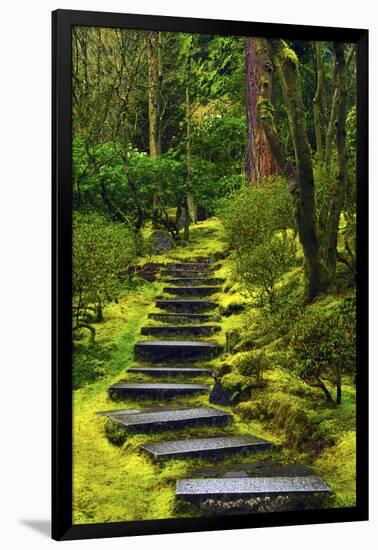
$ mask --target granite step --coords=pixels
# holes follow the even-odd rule
[[[194,361],[216,356],[219,351],[219,345],[211,342],[193,341],[139,341],[134,346],[134,351],[136,358],[143,360],[148,360],[154,362],[158,362],[166,360],[170,361],[174,360],[178,361],[182,360],[189,361]]]
[[[173,278],[201,278],[208,275],[208,270],[200,269],[192,270],[194,269],[162,269],[161,272],[162,275]]]
[[[221,330],[220,325],[196,325],[180,325],[150,326],[142,327],[141,332],[142,335],[152,335],[160,337],[169,336],[209,336]]]
[[[222,437],[216,437],[157,442],[144,444],[141,448],[152,455],[154,459],[175,458],[187,458],[198,457],[210,459],[220,459],[234,454],[267,451],[273,446],[269,441],[252,436],[224,436]]]
[[[242,499],[240,498],[249,499],[259,497],[294,496],[306,496],[330,492],[329,488],[326,484],[323,479],[317,476],[304,476],[302,477],[263,477],[219,478],[197,479],[184,479],[176,481],[176,497],[189,501],[222,499],[227,500]]]
[[[125,383],[121,382],[116,384],[115,384],[109,388],[109,396],[114,397],[129,398],[127,397],[138,398],[145,397],[158,399],[169,398],[177,396],[187,396],[202,393],[209,392],[209,386],[204,384],[197,384],[185,383],[181,384],[171,383]]]
[[[204,269],[208,269],[211,265],[212,264],[208,261],[204,262],[170,262],[165,264],[165,267],[169,269],[186,269],[193,270]]]
[[[166,293],[179,296],[208,296],[220,292],[220,288],[216,286],[201,286],[197,287],[193,286],[189,286],[185,287],[164,287],[163,290]]]
[[[161,377],[165,376],[169,377],[178,376],[208,376],[212,374],[212,369],[199,368],[193,367],[132,367],[127,370],[127,373],[136,374],[142,374],[152,376]]]
[[[176,410],[166,409],[162,410],[129,414],[113,414],[111,418],[123,428],[128,431],[144,433],[177,429],[183,429],[198,426],[224,426],[232,422],[233,416],[221,410],[210,407],[197,408]]]
[[[173,298],[171,299],[160,299],[156,300],[156,307],[161,309],[175,312],[186,313],[191,313],[207,311],[216,309],[219,306],[216,302],[208,300],[194,299],[179,299]]]
[[[174,284],[176,286],[181,286],[185,287],[189,286],[219,286],[224,285],[225,279],[221,278],[201,277],[195,278],[170,278],[164,279],[165,284],[166,283]]]
[[[189,313],[170,313],[156,312],[148,314],[148,318],[158,321],[166,323],[204,323],[214,321],[219,321],[221,318],[221,316],[217,314],[211,314]]]

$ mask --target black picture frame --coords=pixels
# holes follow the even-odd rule
[[[52,159],[53,218],[52,251],[53,262],[52,271],[53,290],[52,339],[52,536],[55,540],[64,540],[184,532],[327,523],[368,520],[368,277],[368,30],[219,20],[64,10],[52,12]],[[357,380],[357,495],[356,506],[352,508],[325,509],[314,511],[290,512],[205,518],[156,520],[78,525],[72,523],[72,383],[70,367],[72,363],[71,326],[72,270],[71,249],[72,232],[71,187],[71,30],[74,25],[215,34],[224,35],[277,37],[295,39],[353,42],[357,44],[357,179],[358,183],[357,210],[357,354],[358,359]]]

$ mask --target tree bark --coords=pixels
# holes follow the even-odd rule
[[[191,195],[190,186],[191,160],[191,114],[190,91],[190,71],[193,42],[193,38],[192,36],[188,53],[185,81],[185,88],[186,126],[186,164],[185,191],[185,215],[184,238],[187,242],[189,240],[190,210],[190,199]]]
[[[258,103],[261,74],[265,72],[265,78],[269,78],[270,101],[272,101],[273,91],[272,81],[273,75],[271,70],[268,74],[264,69],[265,63],[270,63],[270,52],[267,44],[261,40],[250,37],[246,39],[245,57],[246,65],[246,104],[248,129],[247,150],[247,174],[249,182],[253,184],[260,182],[262,178],[278,173],[278,164],[275,158],[270,144],[258,115]]]
[[[96,333],[96,329],[91,325],[87,323],[81,322],[80,321],[77,325],[77,328],[85,328],[90,331],[91,335],[90,338],[90,342],[93,343],[95,342]]]
[[[280,81],[288,117],[291,136],[295,153],[296,165],[295,169],[287,159],[283,148],[278,136],[273,115],[274,111],[270,98],[271,79],[267,75],[273,70],[270,62],[265,63],[260,79],[260,96],[258,101],[259,113],[267,136],[280,169],[286,177],[295,201],[297,226],[300,240],[304,253],[305,260],[306,300],[310,302],[327,287],[329,282],[326,271],[321,261],[315,206],[313,166],[307,132],[305,111],[299,84],[297,61],[296,55],[286,44],[283,40],[269,40],[274,62]]]
[[[327,262],[328,268],[331,278],[334,278],[336,270],[337,248],[339,226],[341,211],[343,206],[346,187],[348,182],[347,173],[346,140],[347,89],[346,80],[346,66],[343,43],[335,43],[334,47],[336,62],[337,90],[338,90],[335,108],[337,124],[336,129],[337,169],[336,179],[333,187],[328,217],[327,232]]]
[[[327,128],[325,146],[325,155],[324,155],[326,175],[327,175],[331,157],[332,145],[334,138],[337,119],[339,96],[340,95],[339,84],[338,71],[337,60],[335,60],[334,77],[334,89],[332,102],[328,125]],[[349,52],[349,53],[345,62],[345,72],[346,72],[353,58],[355,51],[355,45],[353,45]]]
[[[319,377],[317,378],[318,386],[321,388],[325,395],[328,402],[334,402],[333,398],[322,379]]]
[[[314,126],[316,142],[317,157],[319,161],[323,161],[323,143],[321,126],[320,117],[320,100],[324,85],[324,72],[321,48],[320,42],[315,42],[316,61],[317,75],[317,86],[315,95],[313,101],[313,106]]]
[[[159,33],[156,31],[150,31],[147,42],[148,46],[148,101],[149,123],[149,147],[151,159],[157,159],[160,153],[159,148],[160,141],[159,136],[160,111],[159,104],[160,91],[159,88],[160,81],[159,60]],[[158,227],[159,210],[160,203],[159,196],[163,190],[160,182],[158,191],[154,192],[152,210],[152,226],[154,230]]]

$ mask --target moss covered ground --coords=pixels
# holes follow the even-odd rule
[[[140,328],[148,323],[147,316],[154,308],[154,300],[162,291],[162,283],[158,281],[137,286],[104,310],[105,321],[96,325],[97,335],[94,346],[84,339],[74,347],[74,395],[73,516],[75,524],[180,517],[194,515],[196,511],[175,505],[174,488],[176,479],[195,475],[216,466],[214,462],[198,459],[154,462],[139,449],[139,445],[152,439],[150,434],[119,435],[108,420],[96,412],[120,409],[156,407],[156,402],[149,400],[125,400],[114,402],[108,396],[108,387],[122,379],[128,379],[127,369],[134,364],[133,349],[135,341],[140,339]],[[296,463],[312,466],[317,474],[322,475],[334,492],[327,506],[353,506],[355,501],[355,391],[351,381],[346,379],[343,387],[344,397],[340,407],[327,406],[319,391],[300,381],[291,370],[284,342],[276,333],[267,338],[256,339],[255,350],[263,349],[269,359],[269,366],[264,373],[264,383],[251,389],[247,399],[224,409],[234,413],[234,423],[224,428],[192,428],[171,433],[161,432],[153,435],[154,441],[204,435],[251,434],[268,439],[276,445],[269,453],[224,459],[218,468],[225,471],[234,464],[267,460],[285,464]],[[167,254],[152,256],[151,262],[190,261],[215,255],[224,257],[217,262],[214,276],[228,279],[219,295],[222,331],[208,338],[220,342],[225,352],[211,362],[216,371],[237,375],[234,369],[236,358],[242,352],[238,349],[239,337],[247,323],[252,328],[259,325],[260,313],[231,279],[231,262],[227,259],[220,222],[214,218],[191,227],[191,240],[188,246],[176,248]],[[174,406],[208,406],[208,395],[174,399]],[[330,307],[337,297],[327,296],[318,302],[317,307]],[[284,284],[297,276],[294,271],[285,276]],[[199,382],[212,383],[211,378],[195,378]],[[133,381],[150,379],[142,376],[133,377]]]

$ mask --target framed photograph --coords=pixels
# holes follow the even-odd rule
[[[57,540],[366,520],[368,516],[367,412],[368,408],[367,252],[368,248],[368,30],[60,10],[53,12],[53,426],[52,537]]]

